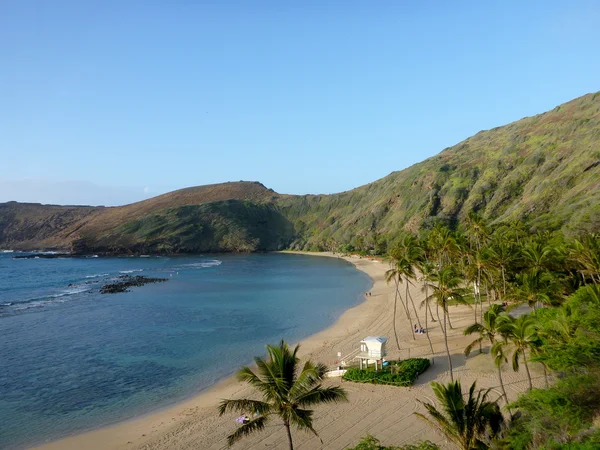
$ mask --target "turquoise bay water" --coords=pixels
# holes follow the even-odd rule
[[[63,259],[12,259],[13,253],[0,253],[0,444],[0,448],[22,448],[48,440],[109,424],[173,404],[205,389],[265,353],[264,345],[284,339],[290,343],[298,341],[332,324],[344,310],[359,303],[371,284],[370,279],[347,262],[332,258],[279,254]],[[99,295],[99,286],[123,273],[168,277],[169,282],[142,286],[124,294]]]

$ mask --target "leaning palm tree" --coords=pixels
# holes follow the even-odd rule
[[[498,329],[507,339],[513,350],[511,358],[513,369],[515,372],[519,371],[520,363],[519,363],[521,356],[528,376],[529,390],[533,389],[531,376],[527,360],[527,351],[530,351],[536,345],[537,339],[537,327],[535,319],[529,315],[523,315],[515,319],[509,316],[503,316],[499,325]]]
[[[431,425],[443,434],[461,450],[477,450],[488,447],[489,441],[501,432],[504,422],[504,418],[497,403],[487,399],[490,390],[479,391],[475,395],[476,381],[470,386],[468,396],[464,399],[459,380],[443,385],[436,382],[431,383],[433,391],[441,405],[441,412],[432,404],[420,401],[428,411],[430,418],[420,413],[414,413]]]
[[[447,353],[451,380],[454,381],[452,363],[448,343],[446,326],[448,314],[448,304],[451,300],[459,303],[466,304],[464,297],[465,289],[461,287],[462,279],[459,275],[455,267],[451,265],[446,265],[434,273],[431,278],[436,284],[428,284],[428,288],[432,290],[432,294],[424,300],[426,302],[432,300],[436,301],[438,305],[442,308],[443,314],[443,326],[442,330],[444,335],[445,345]]]
[[[237,374],[238,380],[247,382],[262,394],[262,400],[242,399],[230,399],[221,401],[218,414],[222,415],[229,411],[236,411],[245,415],[242,425],[227,438],[229,447],[243,437],[264,429],[269,419],[275,415],[280,417],[286,430],[289,443],[289,449],[293,450],[291,426],[319,435],[313,427],[313,411],[307,408],[318,404],[348,400],[345,391],[340,387],[322,387],[321,382],[327,369],[323,364],[315,364],[309,360],[299,372],[298,345],[291,351],[283,339],[278,346],[267,345],[269,360],[258,357],[254,359],[257,366],[257,374],[247,367],[243,367]]]

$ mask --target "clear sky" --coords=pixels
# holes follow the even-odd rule
[[[301,1],[198,1],[188,0],[51,1],[3,0],[0,6],[0,200],[109,204],[125,203],[181,187],[230,181],[257,180],[280,193],[334,193],[362,185],[420,161],[478,132],[544,111],[583,94],[600,90],[600,1]]]

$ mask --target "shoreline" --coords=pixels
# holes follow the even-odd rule
[[[448,382],[449,378],[443,338],[437,323],[429,322],[430,334],[435,349],[435,364],[426,371],[412,387],[404,388],[343,382],[350,401],[342,404],[315,407],[315,427],[324,443],[315,436],[293,430],[296,449],[341,449],[358,443],[361,437],[369,433],[381,440],[382,445],[398,445],[428,439],[446,448],[444,441],[412,413],[419,409],[418,399],[431,399],[430,381]],[[217,406],[222,398],[253,398],[253,389],[230,376],[188,399],[174,405],[101,428],[46,443],[33,448],[41,450],[125,450],[167,450],[201,448],[215,450],[226,448],[226,436],[236,429],[235,414],[218,417]],[[392,316],[395,288],[386,284],[384,276],[388,264],[356,256],[341,256],[330,253],[283,252],[313,256],[342,258],[370,277],[373,283],[370,296],[364,295],[364,301],[348,309],[330,326],[302,340],[299,352],[301,362],[309,358],[333,367],[339,350],[344,355],[356,349],[361,339],[370,335],[381,335],[389,338],[387,359],[398,359],[416,356],[431,357],[428,341],[424,335],[414,339],[407,319],[399,314],[395,323],[402,349],[397,349],[393,335]],[[452,354],[455,376],[466,382],[477,379],[479,387],[497,388],[496,370],[490,358],[484,354],[465,360],[462,350],[472,338],[463,336],[461,331],[472,322],[472,311],[466,306],[451,307],[452,322],[455,326],[448,339]],[[286,447],[287,439],[282,425],[275,419],[262,431],[244,439],[232,447],[238,449],[260,449]],[[504,377],[511,400],[527,388],[524,375],[507,370]],[[418,282],[409,288],[417,306],[423,298]],[[343,381],[336,378],[325,380],[325,385],[339,385]]]

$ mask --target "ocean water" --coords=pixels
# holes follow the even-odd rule
[[[299,255],[273,254],[62,259],[13,259],[14,254],[0,252],[0,448],[23,448],[49,440],[103,426],[171,405],[202,391],[252,361],[252,356],[264,356],[266,343],[276,344],[282,337],[291,344],[331,325],[348,308],[358,304],[371,285],[370,279],[344,260]],[[133,288],[129,293],[102,295],[96,291],[105,283],[124,273],[166,277],[170,281]]]

